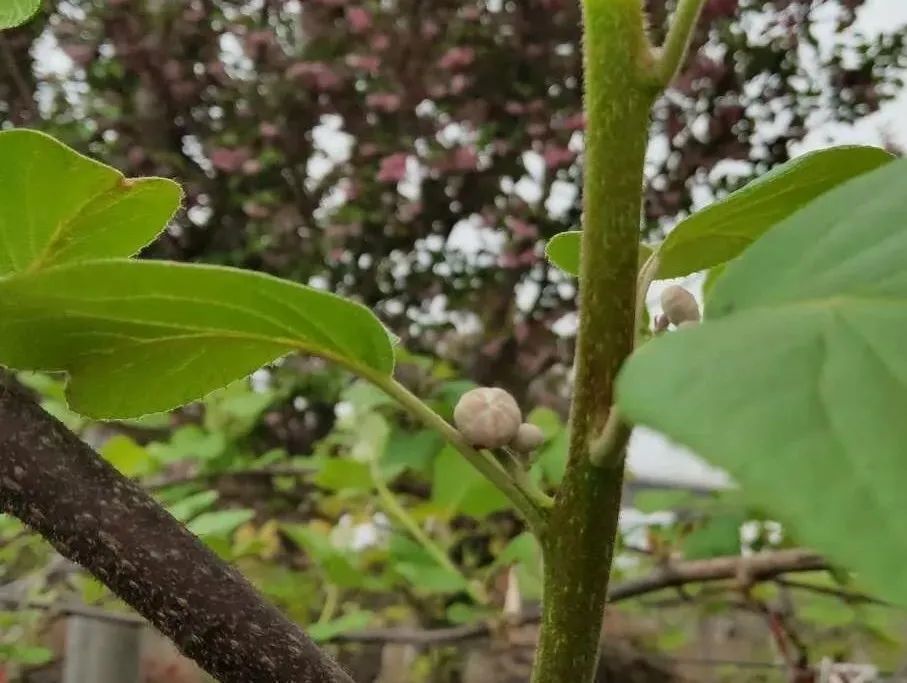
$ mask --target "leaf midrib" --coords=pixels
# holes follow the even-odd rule
[[[182,339],[223,339],[286,346],[290,350],[314,355],[336,363],[360,375],[367,376],[374,374],[375,370],[369,366],[314,345],[309,345],[296,338],[263,335],[222,329],[199,328],[172,322],[152,322],[119,317],[84,314],[80,313],[64,317],[74,319],[141,326],[186,331],[185,335],[172,335],[164,337],[142,338],[102,330],[74,331],[65,336],[95,334],[111,335],[132,340],[135,345],[149,345]],[[60,320],[61,316],[48,315],[18,318],[17,321],[39,322]],[[97,350],[74,355],[69,358],[79,358],[91,355],[99,355]]]

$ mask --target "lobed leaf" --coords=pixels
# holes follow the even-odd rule
[[[904,349],[907,320],[907,160],[898,160],[844,183],[782,222],[727,268],[710,295],[707,321],[698,327],[668,334],[642,347],[627,363],[618,380],[617,395],[621,412],[635,423],[652,426],[729,471],[749,496],[788,523],[801,540],[862,575],[870,586],[892,601],[907,603],[907,578],[902,570],[907,551],[907,359]]]
[[[850,179],[890,162],[893,156],[881,148],[860,146],[840,146],[806,154],[775,168],[737,191],[697,212],[679,223],[668,235],[658,250],[660,264],[658,277],[662,279],[680,277],[724,263],[736,257],[772,227],[825,192]]]
[[[115,169],[85,157],[47,135],[32,130],[17,129],[0,132],[0,157],[5,161],[0,168],[0,276],[83,260],[132,256],[156,237],[166,225],[181,203],[181,189],[173,181],[162,178],[127,179]]]
[[[21,369],[64,370],[70,374],[67,396],[74,410],[95,418],[125,418],[166,410],[199,398],[294,350],[321,356],[366,376],[391,375],[395,361],[390,336],[367,308],[334,295],[254,272],[219,267],[148,261],[106,260],[66,265],[0,279],[0,362]]]

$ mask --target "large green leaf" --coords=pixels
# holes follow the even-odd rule
[[[899,160],[841,185],[780,224],[730,266],[715,285],[704,325],[667,334],[639,349],[618,377],[618,401],[621,411],[633,422],[654,427],[732,473],[750,497],[793,526],[796,536],[845,566],[859,571],[871,586],[894,601],[907,602],[907,575],[903,570],[907,547],[907,354],[903,349],[907,332],[907,160]]]
[[[90,259],[131,256],[154,239],[165,226],[180,205],[181,191],[177,183],[161,178],[127,179],[116,170],[83,156],[47,135],[35,131],[20,129],[0,132],[0,247],[0,275]]]
[[[0,29],[15,27],[23,23],[36,13],[41,4],[41,0],[0,0]]]
[[[876,147],[842,146],[806,154],[777,167],[739,190],[712,204],[681,222],[671,231],[658,250],[660,264],[658,278],[675,278],[710,268],[735,258],[769,229],[822,194],[843,182],[887,163],[894,157],[884,150]]]
[[[0,362],[21,369],[66,370],[71,376],[66,392],[74,410],[96,418],[124,418],[168,409],[199,398],[294,350],[322,356],[357,372],[373,376],[389,376],[394,364],[392,344],[386,330],[367,308],[327,293],[257,273],[218,267],[147,261],[107,260],[66,265],[0,279]]]

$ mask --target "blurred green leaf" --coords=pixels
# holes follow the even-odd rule
[[[486,606],[475,605],[456,602],[448,607],[445,612],[446,617],[449,622],[453,624],[463,624],[474,623],[486,619],[492,619],[497,615],[496,611]]]
[[[116,170],[81,155],[48,135],[33,130],[16,129],[0,132],[0,157],[5,161],[0,175],[0,275],[26,271],[89,259],[132,256],[162,231],[181,203],[181,190],[175,182],[161,178],[127,179]],[[4,23],[18,6],[20,19],[25,19],[38,4],[22,0],[0,5],[0,24]],[[21,14],[30,7],[28,14]]]
[[[740,527],[747,520],[743,515],[721,515],[708,518],[684,538],[683,543],[684,558],[692,560],[724,556],[734,556],[739,554],[741,550]]]
[[[240,526],[253,518],[255,514],[253,510],[245,509],[231,509],[203,513],[194,518],[187,524],[187,528],[193,533],[201,537],[230,534]]]
[[[169,441],[165,443],[155,442],[149,445],[146,450],[157,461],[163,463],[171,463],[189,459],[201,461],[210,461],[222,455],[227,447],[226,436],[220,432],[208,432],[195,425],[186,425],[173,431]]]
[[[569,446],[569,434],[567,428],[563,428],[553,434],[549,439],[539,450],[531,471],[536,478],[542,480],[549,486],[558,486],[566,470]]]
[[[10,277],[0,282],[0,361],[20,369],[66,370],[71,375],[66,394],[74,410],[95,418],[129,417],[169,409],[199,398],[292,351],[321,355],[354,370],[376,375],[390,375],[394,361],[390,338],[378,319],[365,307],[325,292],[257,273],[220,267],[145,261],[108,260],[73,264]]]
[[[51,650],[42,646],[13,643],[9,644],[0,643],[0,662],[13,662],[27,666],[38,666],[46,664],[52,660],[54,656]],[[0,675],[4,669],[0,668]]]
[[[392,405],[396,405],[393,399],[385,392],[368,382],[361,380],[356,380],[347,387],[341,394],[341,399],[351,404],[357,414],[364,414],[383,406]]]
[[[492,513],[509,508],[509,502],[502,492],[480,474],[452,446],[446,446],[435,459],[432,489],[432,502],[436,504],[451,517],[460,514],[468,515],[481,519]]]
[[[366,628],[375,616],[371,611],[357,610],[346,614],[338,618],[322,623],[310,624],[307,628],[308,635],[316,642],[324,642],[342,634],[357,631]]]
[[[669,234],[658,250],[660,264],[658,277],[663,279],[679,277],[722,264],[736,257],[771,228],[816,198],[840,184],[890,162],[894,156],[878,147],[842,146],[805,154],[771,170],[739,190],[695,213],[678,224]]]
[[[423,475],[430,476],[435,458],[444,446],[444,441],[440,434],[432,430],[425,430],[413,431],[401,428],[395,428],[390,435],[382,464],[390,467],[397,466],[404,467]]]
[[[208,508],[216,502],[219,497],[218,491],[209,490],[193,494],[173,504],[168,507],[168,512],[178,520],[184,522]]]
[[[281,529],[291,540],[305,550],[324,573],[327,579],[332,583],[342,588],[358,588],[364,586],[366,578],[361,570],[357,567],[352,554],[334,546],[326,532],[311,525],[293,524],[282,524]]]
[[[396,535],[391,539],[390,554],[393,561],[391,567],[393,571],[404,578],[416,590],[441,593],[456,593],[466,589],[467,585],[462,575],[440,566],[434,558],[420,545],[402,536]]]
[[[126,477],[136,477],[146,475],[155,470],[146,450],[130,438],[124,435],[115,435],[106,441],[100,449],[101,456]]]
[[[313,480],[319,487],[337,491],[347,490],[357,492],[370,492],[373,488],[373,482],[370,469],[368,464],[345,458],[332,458],[326,460],[321,466]]]
[[[727,268],[712,294],[707,321],[698,327],[667,334],[641,347],[625,365],[617,383],[618,404],[623,414],[636,423],[653,427],[729,471],[749,498],[757,501],[791,527],[799,540],[860,574],[873,591],[894,602],[907,603],[907,580],[901,566],[907,551],[904,445],[907,441],[907,356],[902,348],[907,331],[907,160],[902,159],[860,176],[827,193],[773,229]]]
[[[372,412],[364,415],[357,420],[355,438],[351,447],[350,454],[357,462],[366,463],[381,460],[384,453],[390,432],[389,424],[380,414]]]
[[[691,491],[663,489],[647,489],[634,494],[632,500],[632,507],[644,513],[650,513],[675,510],[686,507],[695,501],[695,495]]]
[[[510,566],[515,566],[516,577],[521,596],[525,600],[536,600],[541,598],[543,585],[542,564],[542,556],[538,541],[532,533],[524,532],[513,538],[499,554],[495,561],[495,566],[501,567]]]

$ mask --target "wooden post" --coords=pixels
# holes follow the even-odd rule
[[[63,679],[62,683],[139,683],[140,647],[142,628],[138,625],[127,624],[91,617],[73,615],[68,619]]]

